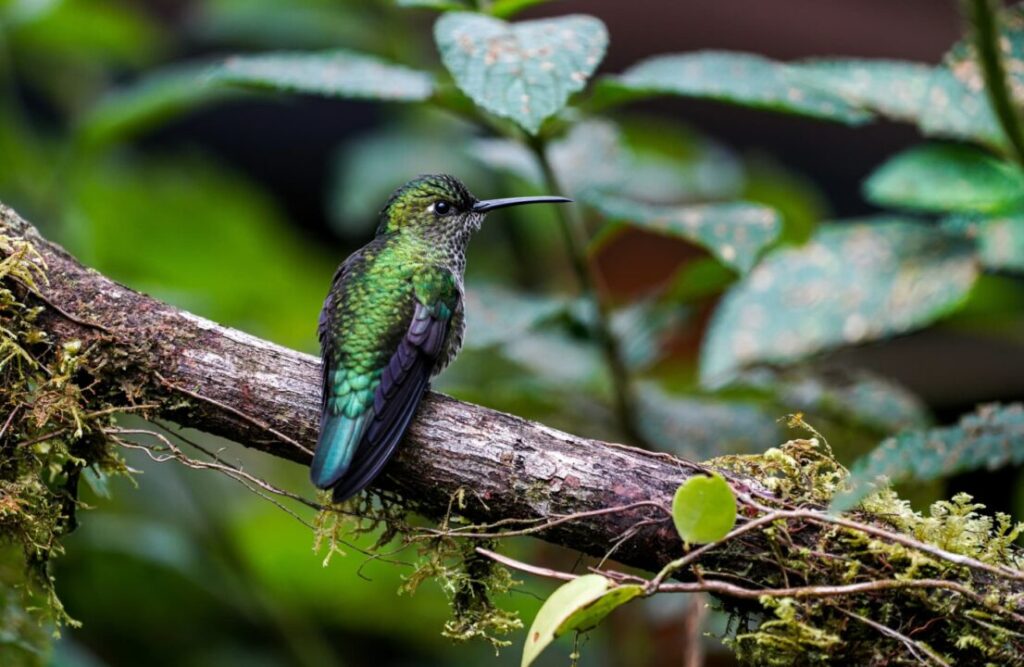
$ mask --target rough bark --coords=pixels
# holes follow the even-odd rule
[[[562,514],[593,513],[548,528],[539,537],[594,555],[602,555],[625,534],[633,533],[615,552],[616,561],[654,571],[683,552],[671,523],[654,503],[667,506],[680,483],[702,467],[665,455],[575,436],[518,417],[432,393],[427,396],[398,454],[378,484],[416,501],[418,507],[440,515],[448,508],[452,495],[462,489],[469,500],[466,513],[480,522],[508,519],[545,520]],[[84,266],[9,209],[0,205],[0,234],[30,240],[45,260],[48,282],[41,290],[46,307],[40,321],[54,340],[82,340],[84,347],[97,342],[119,352],[119,364],[104,375],[113,392],[121,392],[126,404],[152,402],[157,415],[303,465],[308,464],[316,437],[320,398],[318,360],[180,310],[121,285]],[[753,563],[771,562],[775,538],[752,532],[732,549],[707,561],[720,574],[743,575],[739,580],[759,584]],[[957,573],[967,587],[993,587],[1018,615],[1024,611],[1024,581],[1011,577],[1001,580],[990,573],[964,570]],[[808,521],[790,536],[791,546],[813,548],[835,538],[836,528]],[[725,472],[734,487],[752,495],[771,495],[760,481]],[[888,526],[884,518],[861,517],[879,526]],[[602,513],[598,510],[631,505],[633,509]],[[911,601],[917,593],[893,591]],[[930,628],[929,616],[920,617],[922,627]],[[741,513],[754,517],[752,508],[741,508]]]

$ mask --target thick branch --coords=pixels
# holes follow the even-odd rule
[[[398,455],[379,484],[417,502],[417,507],[441,516],[460,489],[467,495],[466,515],[483,522],[518,520],[548,522],[539,537],[600,557],[619,541],[614,557],[621,563],[655,571],[684,553],[665,511],[678,484],[703,468],[673,457],[575,436],[524,419],[434,393],[426,398]],[[39,320],[53,341],[81,340],[85,349],[94,343],[107,349],[107,364],[99,381],[106,396],[120,395],[125,405],[148,403],[156,405],[152,413],[303,465],[308,464],[316,433],[320,400],[318,360],[177,309],[125,287],[85,267],[11,211],[0,204],[0,234],[30,241],[45,260],[48,283],[40,288],[47,307]],[[851,539],[849,554],[816,553],[825,545],[835,545],[845,528],[838,523],[803,521],[780,540],[777,530],[750,530],[724,552],[714,549],[701,562],[705,570],[750,585],[772,588],[771,582],[758,580],[758,567],[765,566],[777,575],[811,578],[814,572],[831,572],[837,562],[860,559],[866,572],[892,573],[892,563]],[[983,586],[1015,614],[1024,613],[1024,580],[950,560],[960,582],[973,590]],[[756,500],[771,498],[766,483],[724,471],[742,499],[741,516],[764,515]],[[890,595],[925,603],[915,613],[942,605],[925,601],[921,592],[893,590]],[[910,620],[928,631],[932,647],[944,643],[931,637],[942,628],[925,615]],[[817,561],[792,567],[780,549]],[[881,517],[862,517],[880,530],[892,527]],[[551,521],[561,515],[582,514],[569,521]],[[815,581],[818,585],[841,584],[845,581]],[[874,535],[890,545],[896,541]],[[944,590],[933,595],[957,595]]]

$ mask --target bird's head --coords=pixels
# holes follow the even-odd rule
[[[494,209],[524,204],[571,202],[568,198],[552,196],[521,197],[490,200],[477,200],[460,180],[448,175],[424,175],[412,180],[399,188],[392,194],[381,213],[377,234],[405,233],[410,232],[424,235],[465,236],[478,229],[486,213]]]

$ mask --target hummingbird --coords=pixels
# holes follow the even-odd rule
[[[387,464],[410,423],[432,377],[441,372],[460,350],[464,332],[464,274],[468,241],[488,212],[505,207],[537,203],[561,203],[572,201],[559,195],[477,200],[458,179],[448,175],[424,175],[396,189],[382,209],[374,239],[348,257],[336,271],[321,313],[318,328],[322,360],[322,409],[318,441],[310,472],[312,484],[321,489],[333,489],[334,502],[344,501],[368,486]]]

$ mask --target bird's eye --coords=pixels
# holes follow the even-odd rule
[[[444,200],[435,202],[433,208],[435,213],[439,215],[445,215],[450,212],[452,207],[450,203]]]

